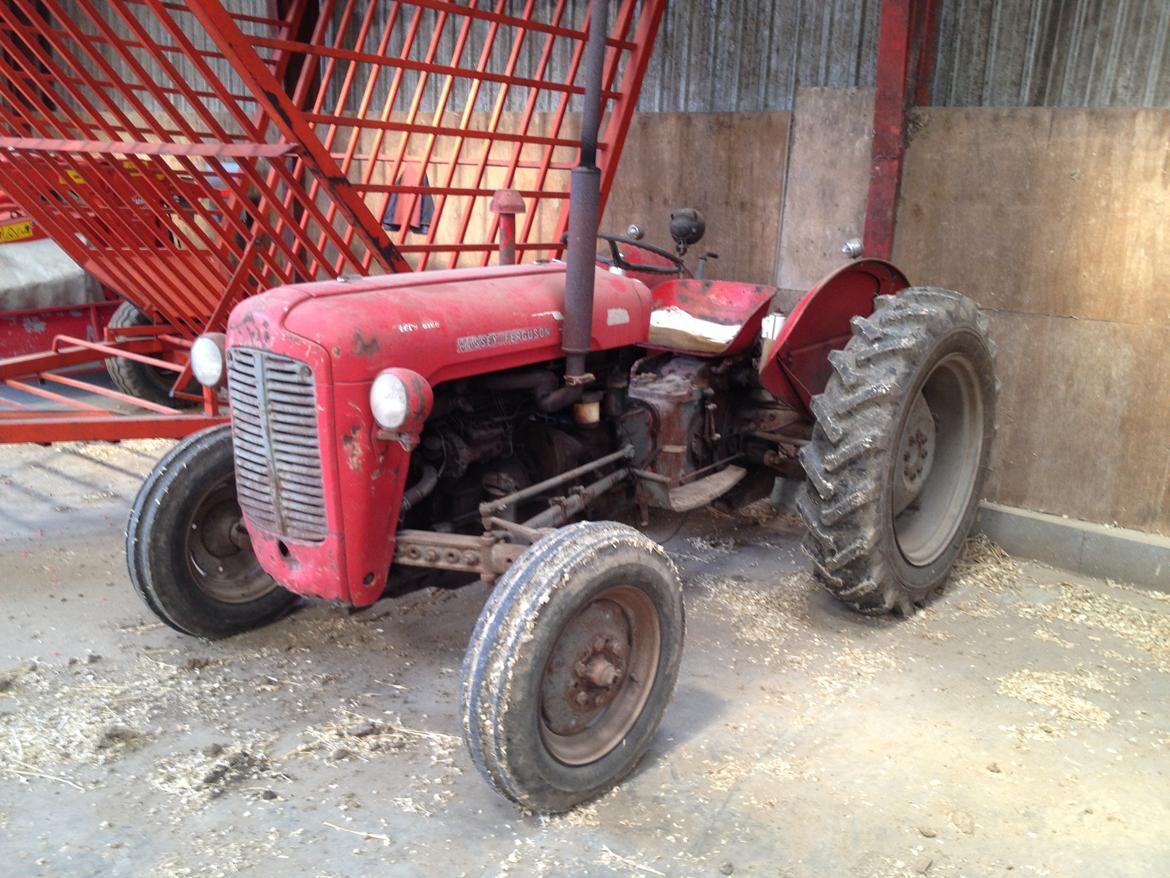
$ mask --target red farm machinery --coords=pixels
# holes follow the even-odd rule
[[[696,277],[685,256],[704,233],[698,210],[675,211],[670,250],[597,229],[664,3],[595,0],[585,21],[565,21],[565,0],[505,14],[506,3],[287,4],[268,16],[228,12],[216,3],[117,2],[101,13],[88,3],[14,2],[0,16],[8,74],[0,180],[77,260],[128,297],[147,319],[87,345],[64,339],[40,370],[108,352],[174,375],[170,391],[204,399],[202,412],[61,419],[17,416],[24,438],[58,438],[53,425],[110,423],[110,435],[143,435],[152,417],[188,434],[153,469],[130,512],[126,546],[131,582],[153,612],[179,632],[220,637],[278,620],[302,595],[364,608],[422,570],[495,583],[466,651],[462,689],[463,732],[472,761],[496,791],[527,808],[560,812],[609,789],[630,772],[650,742],[675,688],[685,628],[679,573],[661,548],[635,528],[609,519],[764,498],[777,475],[807,477],[799,502],[817,575],[830,592],[862,613],[906,612],[942,588],[973,521],[993,431],[996,390],[986,320],[965,296],[911,285],[897,267],[877,258],[851,260],[792,304],[778,306],[775,287]]]

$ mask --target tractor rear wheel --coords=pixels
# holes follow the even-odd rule
[[[814,431],[800,458],[808,478],[797,505],[810,531],[805,545],[822,583],[832,594],[859,611],[874,614],[897,609],[906,615],[943,585],[973,524],[994,430],[996,387],[993,369],[994,347],[988,336],[987,319],[970,299],[952,291],[915,287],[893,296],[877,297],[873,315],[853,319],[853,336],[845,347],[828,356],[834,371],[823,393],[813,399]]]
[[[562,812],[608,791],[632,771],[654,736],[673,692],[678,673],[685,628],[681,589],[674,566],[659,545],[631,527],[611,522],[583,522],[559,529],[531,545],[501,579],[480,615],[463,664],[462,709],[465,741],[475,767],[499,793],[523,807],[542,812]]]
[[[123,393],[146,401],[182,409],[198,406],[199,402],[171,396],[170,391],[179,373],[122,357],[110,357],[105,360],[106,369],[115,387]],[[150,318],[130,302],[126,301],[120,304],[111,317],[108,326],[115,338],[119,337],[116,330],[120,329],[153,325]],[[198,390],[197,386],[192,384],[189,389]]]
[[[126,553],[130,582],[157,618],[182,633],[212,639],[227,636],[267,624],[288,612],[296,596],[277,585],[260,566],[252,550],[237,499],[230,427],[225,425],[207,429],[184,438],[158,462],[138,493],[127,524]]]

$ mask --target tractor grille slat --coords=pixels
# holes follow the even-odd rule
[[[233,348],[228,355],[228,388],[231,407],[238,494],[241,507],[252,522],[279,535],[309,542],[321,542],[327,535],[325,505],[318,436],[314,377],[308,365],[289,358],[246,348]]]

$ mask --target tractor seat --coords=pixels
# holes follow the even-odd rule
[[[741,352],[751,346],[760,331],[761,323],[777,290],[770,286],[717,280],[678,279],[661,284],[652,290],[650,325],[647,347],[702,356],[724,356]]]

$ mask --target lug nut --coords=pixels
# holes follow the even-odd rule
[[[599,651],[603,650],[606,644],[605,638],[599,635],[594,639],[593,644],[593,648],[595,651]]]
[[[581,705],[585,705],[589,700],[589,696],[586,692],[582,691],[577,694],[576,698],[576,702]]]
[[[615,656],[623,656],[627,650],[624,643],[618,641],[612,644],[611,649]]]
[[[582,661],[578,661],[574,666],[574,670],[575,674],[579,677],[584,677],[587,672],[587,668],[586,664]]]

